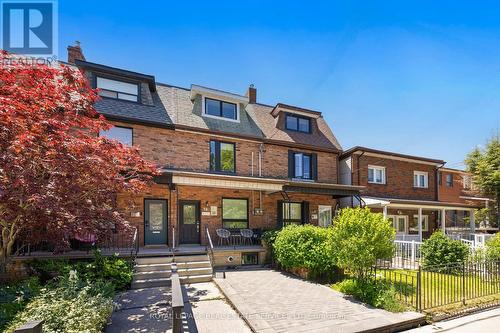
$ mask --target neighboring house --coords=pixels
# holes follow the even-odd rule
[[[457,203],[461,203],[480,208],[487,207],[490,199],[480,195],[480,193],[474,186],[471,173],[461,170],[443,167],[439,169],[438,178],[438,195],[439,201]],[[458,233],[469,228],[469,213],[459,210],[450,210],[446,212],[446,229],[450,231],[454,231]],[[488,229],[484,222],[479,227],[483,230]]]
[[[343,184],[359,186],[363,186],[361,200],[361,205],[365,205],[377,212],[381,212],[392,221],[397,233],[397,238],[403,240],[420,240],[429,236],[434,231],[438,229],[446,230],[446,227],[451,226],[450,217],[457,214],[468,218],[472,222],[465,226],[468,232],[474,232],[474,208],[485,207],[483,202],[476,200],[467,200],[458,196],[448,195],[441,199],[442,189],[438,186],[440,174],[444,172],[442,167],[446,163],[441,160],[401,154],[356,146],[342,153],[340,157],[340,180]],[[360,201],[351,197],[352,203],[346,199],[342,199],[343,206],[359,205]],[[442,218],[446,216],[446,222],[443,227]]]
[[[189,88],[182,88],[156,82],[155,77],[85,61],[80,47],[69,47],[69,62],[83,69],[92,86],[100,89],[101,100],[95,104],[96,109],[116,126],[102,134],[118,140],[125,144],[140,148],[141,154],[161,167],[162,175],[157,177],[147,193],[131,196],[118,195],[118,201],[128,219],[138,228],[140,245],[153,245],[208,244],[208,236],[216,243],[216,229],[225,228],[236,232],[242,229],[253,229],[258,232],[291,224],[309,223],[326,226],[330,224],[340,199],[359,195],[360,187],[338,184],[338,159],[342,149],[320,112],[280,103],[274,106],[257,103],[257,90],[251,85],[245,95],[194,85]]]

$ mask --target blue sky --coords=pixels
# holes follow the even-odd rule
[[[59,55],[64,60],[66,56],[66,46],[80,40],[87,60],[154,75],[159,82],[188,87],[193,83],[243,94],[251,82],[258,88],[258,102],[272,105],[281,102],[321,111],[345,149],[355,145],[443,159],[452,167],[462,168],[464,156],[474,147],[482,144],[499,129],[500,113],[500,4],[486,1],[346,1],[342,2],[284,1],[84,1],[59,0]]]

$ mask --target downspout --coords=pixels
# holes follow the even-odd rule
[[[436,201],[439,201],[439,169],[443,168],[445,164],[446,163],[442,163],[441,165],[436,168],[435,181],[436,184],[435,189],[435,195]],[[442,183],[442,178],[441,181]]]
[[[258,161],[259,163],[258,168],[259,166],[259,177],[262,177],[262,158],[264,146],[261,142],[259,149],[259,161]]]

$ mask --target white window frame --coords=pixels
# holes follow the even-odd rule
[[[328,227],[332,224],[333,216],[332,206],[326,205],[319,205],[318,208],[318,225],[321,227]],[[322,211],[327,211],[327,209],[330,213],[330,218],[326,225],[323,225],[322,221],[321,220],[321,215]]]
[[[205,117],[210,118],[227,121],[230,122],[240,123],[240,102],[224,98],[212,96],[207,96],[203,95],[202,98],[202,116]],[[222,117],[211,115],[206,113],[206,98],[210,99],[224,102],[234,104],[236,104],[236,119],[233,119]]]
[[[417,188],[428,188],[428,172],[418,171],[414,171],[414,178],[413,176],[414,182],[414,187]],[[420,176],[424,176],[424,183],[422,186],[420,183]]]
[[[409,228],[408,221],[408,216],[406,215],[389,215],[388,214],[387,219],[391,219],[392,218],[393,227],[396,231],[397,234],[408,234],[408,226]],[[396,225],[399,225],[397,218],[403,218],[404,220],[404,231],[398,231],[398,228],[397,230]]]
[[[423,232],[427,232],[429,229],[429,216],[427,215],[422,215],[422,230]],[[418,232],[418,214],[414,214],[413,217],[413,218],[417,218],[417,226],[414,228],[409,227],[408,231],[414,231]]]
[[[109,92],[116,93],[116,97],[113,97],[99,94],[99,96],[106,98],[110,98],[125,101],[131,102],[140,103],[140,84],[123,80],[97,75],[96,78],[96,88],[100,89],[101,91],[105,91]],[[115,89],[111,89],[100,87],[100,79],[105,83],[107,82],[112,84],[114,82],[118,84],[128,85],[133,86],[136,88],[133,93],[130,91],[119,90]],[[134,99],[120,98],[121,94],[123,96],[128,96],[137,97]]]
[[[370,181],[368,177],[368,183],[373,184],[386,184],[386,168],[382,166],[370,165],[368,165],[368,176],[369,174],[369,170],[372,169],[374,170],[374,177],[373,181]],[[377,170],[382,172],[382,182],[377,182],[376,179],[376,172]]]

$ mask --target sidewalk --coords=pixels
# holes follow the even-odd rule
[[[424,333],[447,332],[460,333],[481,332],[483,333],[496,332],[500,331],[500,308],[490,310],[447,321],[444,321],[407,331],[409,333]]]

